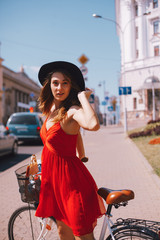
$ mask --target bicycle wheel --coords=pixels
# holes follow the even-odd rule
[[[35,214],[36,208],[32,206],[25,206],[19,208],[14,212],[10,218],[8,225],[8,234],[9,240],[33,240],[37,240],[38,237],[41,231],[41,223],[39,222],[37,217],[35,217]],[[47,240],[51,239],[54,240],[58,240],[59,238],[57,231],[57,227],[55,221],[52,225],[52,228],[48,233],[44,240],[47,239]]]
[[[122,240],[140,240],[144,239],[149,240],[157,240],[159,239],[158,235],[154,232],[146,228],[142,228],[137,226],[127,226],[120,228],[114,231],[113,232],[113,233],[115,240],[121,239]],[[112,240],[111,234],[106,240]]]

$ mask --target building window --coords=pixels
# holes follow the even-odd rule
[[[154,56],[159,56],[160,55],[160,51],[159,46],[155,46],[154,49]]]
[[[136,58],[140,57],[139,56],[139,50],[136,50]]]
[[[138,27],[136,25],[136,39],[138,39]]]
[[[159,21],[157,20],[153,22],[153,31],[154,35],[158,34],[159,32]]]
[[[153,0],[153,8],[158,8],[158,0]]]
[[[136,110],[137,108],[137,98],[133,98],[133,109]]]

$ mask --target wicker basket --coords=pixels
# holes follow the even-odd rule
[[[29,177],[26,177],[26,172],[28,164],[17,169],[15,172],[18,181],[19,187],[19,191],[21,195],[21,199],[23,202],[32,203],[37,203],[39,202],[39,198],[40,184],[38,183],[35,184],[34,189],[31,185],[29,179]]]

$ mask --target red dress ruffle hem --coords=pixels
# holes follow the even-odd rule
[[[48,217],[52,216],[56,219],[63,222],[71,228],[75,236],[81,236],[92,232],[95,226],[96,226],[97,218],[101,216],[105,213],[105,209],[102,198],[97,193],[97,187],[93,178],[86,167],[76,155],[76,147],[77,135],[70,135],[65,133],[61,127],[60,122],[54,124],[47,132],[46,127],[46,120],[41,129],[41,136],[44,146],[42,153],[42,178],[39,204],[36,213],[36,217]]]

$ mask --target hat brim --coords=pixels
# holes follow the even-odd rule
[[[39,80],[42,85],[43,85],[49,73],[53,72],[54,71],[60,69],[64,69],[68,71],[71,76],[72,79],[70,80],[75,81],[80,88],[81,91],[85,90],[85,82],[82,73],[79,68],[75,65],[69,62],[61,61],[54,61],[56,62],[51,62],[44,65],[40,68],[38,75]]]

